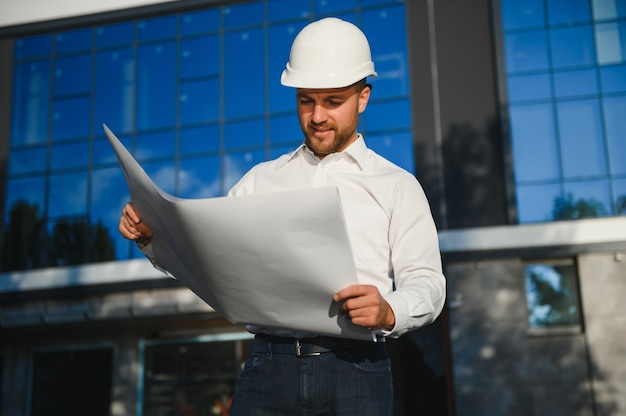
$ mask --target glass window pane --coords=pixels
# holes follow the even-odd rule
[[[596,24],[595,28],[595,38],[598,64],[603,65],[608,64],[621,63],[626,60],[626,23],[621,22],[617,23]]]
[[[293,113],[291,114],[271,117],[269,121],[270,131],[270,140],[272,144],[283,143],[301,143],[304,137],[300,127],[297,114]]]
[[[181,41],[181,78],[189,78],[219,74],[219,58],[220,54],[219,39],[218,35],[212,35],[197,38],[189,39]]]
[[[155,184],[164,191],[172,195],[175,195],[175,188],[176,170],[173,162],[161,162],[159,163],[146,163],[142,165],[145,171]]]
[[[537,75],[510,76],[507,83],[509,98],[511,102],[516,102],[530,100],[550,99],[551,95],[551,84],[549,74],[539,74]]]
[[[554,220],[563,220],[600,217],[607,216],[611,211],[611,202],[609,190],[608,181],[582,181],[580,182],[566,182],[564,185],[564,197],[557,201],[554,210]]]
[[[605,131],[608,149],[609,162],[611,173],[615,175],[626,174],[626,124],[625,120],[626,110],[626,96],[619,97],[608,97],[603,100],[603,112],[605,127]]]
[[[47,149],[44,147],[37,147],[35,148],[30,148],[11,151],[8,163],[8,171],[9,175],[15,175],[27,173],[43,172],[46,168],[46,161]]]
[[[181,159],[178,175],[179,190],[178,196],[184,198],[209,198],[222,196],[223,192],[221,188],[221,175],[220,156],[216,155],[206,157]]]
[[[127,259],[129,256],[129,242],[122,237],[118,230],[119,220],[123,207],[130,199],[127,185],[122,170],[117,166],[109,168],[94,170],[92,174],[91,205],[91,221],[94,223],[99,223],[107,230],[107,234],[115,248],[115,259]]]
[[[227,123],[224,127],[224,144],[226,150],[254,147],[260,147],[264,146],[266,142],[265,131],[265,119],[257,119],[248,121],[233,123]]]
[[[252,2],[252,3],[226,7],[223,10],[224,28],[233,28],[244,27],[254,25],[261,25],[264,18],[264,4],[261,2]]]
[[[213,32],[219,30],[220,18],[220,12],[218,8],[213,8],[206,10],[193,11],[191,12],[182,14],[181,19],[181,34],[186,35],[196,34],[209,32]]]
[[[55,53],[60,54],[84,51],[89,51],[92,46],[93,33],[91,28],[86,29],[80,29],[58,33],[55,38]]]
[[[181,129],[179,133],[180,141],[180,151],[181,155],[189,155],[207,152],[217,152],[220,148],[220,127],[217,125],[207,126]]]
[[[7,219],[11,209],[17,205],[19,201],[24,201],[33,207],[37,208],[37,215],[39,216],[43,215],[44,207],[45,183],[45,179],[42,175],[37,177],[33,177],[21,179],[12,179],[7,181],[6,206],[5,212],[7,217]]]
[[[264,60],[264,39],[263,28],[250,30],[233,32],[225,35],[225,66],[224,70],[225,90],[225,112],[226,118],[233,118],[264,114],[265,108],[264,104],[265,88],[265,72],[261,64]]]
[[[11,145],[18,145],[44,143],[48,140],[48,114],[50,95],[50,61],[41,61],[15,66],[13,87],[14,89],[13,98],[11,130]]]
[[[51,147],[51,169],[55,170],[72,168],[87,167],[89,158],[88,156],[89,146],[87,142],[56,145]]]
[[[54,95],[56,96],[89,92],[91,89],[91,79],[92,75],[91,66],[91,55],[79,55],[66,58],[60,58],[55,61]]]
[[[298,18],[307,18],[310,14],[308,2],[304,2],[289,0],[269,0],[268,5],[269,21],[275,21]]]
[[[48,199],[48,217],[63,217],[85,215],[87,207],[87,175],[85,171],[79,173],[59,174],[50,176],[50,193]]]
[[[410,111],[410,100],[398,100],[381,103],[370,103],[365,113],[365,131],[368,133],[399,128],[410,128],[411,124]]]
[[[409,131],[404,133],[400,133],[380,135],[369,135],[365,139],[369,148],[397,165],[410,172],[414,172],[413,141],[412,135]]]
[[[582,70],[580,71],[568,71],[556,72],[554,76],[555,94],[557,98],[578,96],[581,95],[595,94],[598,92],[597,81],[597,74],[595,70]]]
[[[273,25],[269,27],[269,42],[268,46],[269,56],[269,83],[270,89],[269,93],[270,105],[271,112],[292,111],[296,109],[295,89],[288,87],[282,86],[280,82],[281,76],[289,58],[289,53],[291,45],[296,35],[308,23],[307,22],[290,23],[282,25]]]
[[[117,159],[112,147],[108,140],[104,139],[100,139],[93,142],[92,162],[95,166],[109,164],[117,164]],[[123,137],[117,136],[124,146],[130,151],[132,148],[131,141],[128,139]]]
[[[543,263],[527,264],[525,268],[526,297],[529,315],[528,320],[530,328],[552,328],[562,326],[580,326],[580,318],[576,272],[572,262],[563,262],[559,264],[547,264]]]
[[[369,80],[373,86],[372,97],[376,99],[381,98],[405,95],[409,94],[409,79],[405,9],[401,6],[363,12],[361,18],[363,31],[367,34],[372,52],[372,56],[378,76]]]
[[[17,39],[15,43],[15,57],[17,60],[40,57],[45,57],[51,55],[52,40],[52,36],[48,34],[39,35]]]
[[[314,0],[314,13],[323,15],[324,14],[332,13],[340,11],[344,11],[354,9],[356,6],[356,0],[331,0],[333,1],[325,0]]]
[[[80,98],[57,100],[53,102],[52,137],[53,141],[85,137],[88,137],[90,130],[90,97]]]
[[[561,189],[559,184],[549,184],[545,185],[517,186],[516,191],[519,223],[546,222],[553,220],[553,209],[555,204],[561,196]]]
[[[542,0],[529,0],[525,1],[501,1],[503,26],[505,30],[525,28],[545,25],[544,24],[544,6]]]
[[[626,215],[626,177],[625,179],[612,180],[613,187],[614,205],[615,209],[613,211],[615,215]]]
[[[219,105],[220,95],[219,79],[209,79],[190,82],[181,83],[180,88],[180,120],[181,124],[187,124],[218,120],[220,115]]]
[[[137,135],[136,140],[136,146],[134,155],[137,161],[141,162],[148,160],[169,157],[173,158],[176,150],[175,139],[175,131],[163,131],[165,132],[147,133]]]
[[[603,19],[612,19],[626,16],[626,3],[622,0],[592,0],[594,18],[598,20]]]
[[[101,26],[96,29],[96,47],[101,48],[115,46],[121,46],[130,45],[134,40],[134,35],[135,25],[131,22],[122,22],[124,23],[119,23]]]
[[[562,102],[557,104],[557,108],[559,131],[560,148],[563,166],[563,175],[567,178],[602,174],[606,174],[606,164],[599,105],[597,100]]]
[[[96,54],[96,65],[94,107],[94,131],[101,132],[103,123],[117,133],[128,132],[133,128],[134,111],[135,65],[133,50],[129,48],[102,52]]]
[[[506,63],[506,69],[508,73],[536,70],[544,70],[548,69],[548,60],[546,44],[546,35],[544,30],[530,32],[505,35]]]
[[[137,107],[136,124],[138,129],[145,129],[169,126],[173,126],[175,122],[176,110],[176,46],[173,41],[141,47],[139,48],[138,55],[137,94]]]
[[[550,0],[546,2],[547,5],[549,22],[551,25],[564,24],[568,24],[576,22],[587,21],[591,19],[591,12],[588,0]]]
[[[611,66],[601,67],[600,70],[601,81],[602,87],[602,91],[606,93],[619,92],[626,92],[626,65],[621,65],[619,66]]]
[[[223,181],[224,179],[224,189],[227,191],[238,182],[241,177],[256,164],[266,160],[265,151],[260,150],[256,151],[250,151],[238,153],[230,153],[225,155],[223,160],[224,166]]]
[[[175,37],[177,27],[175,15],[169,15],[167,16],[163,16],[140,20],[138,24],[138,31],[139,41],[142,42],[161,40]]]
[[[550,33],[552,64],[554,68],[562,68],[595,64],[595,52],[593,34],[591,26],[585,25],[573,27],[556,29],[552,29]]]

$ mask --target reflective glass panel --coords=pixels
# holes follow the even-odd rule
[[[300,127],[297,115],[293,113],[291,114],[271,117],[269,121],[270,129],[270,139],[272,143],[302,143],[304,136]]]
[[[522,185],[517,187],[517,199],[518,217],[520,223],[541,222],[552,221],[554,218],[553,212],[555,204],[561,196],[561,188],[559,184],[549,184],[545,185],[532,185],[526,186]]]
[[[595,27],[595,36],[597,56],[597,60],[600,65],[623,63],[626,59],[626,23],[624,22],[615,23],[597,24]]]
[[[222,196],[223,192],[221,185],[221,175],[220,156],[210,156],[194,158],[186,158],[181,160],[178,172],[178,196],[184,198],[208,198]]]
[[[171,130],[169,131],[163,131],[152,133],[145,133],[137,135],[136,140],[136,145],[134,155],[136,160],[140,162],[169,157],[173,159],[176,149],[175,132]]]
[[[164,43],[153,44],[139,48],[138,54],[137,95],[137,102],[136,125],[138,129],[147,129],[174,125],[176,114],[176,83],[174,82],[176,73],[176,45],[173,41]]]
[[[595,100],[563,102],[557,104],[557,109],[559,130],[560,150],[563,166],[563,176],[568,178],[603,174],[607,173],[605,154],[600,115],[599,102]]]
[[[252,29],[225,34],[225,58],[224,67],[225,96],[224,109],[226,118],[233,118],[264,114],[265,108],[264,95],[265,75],[264,66],[259,65],[264,59],[264,29]]]
[[[134,53],[131,48],[101,52],[96,55],[96,66],[94,104],[94,131],[101,132],[103,123],[118,134],[124,132],[132,131],[134,117],[135,67]]]
[[[528,322],[531,329],[544,328],[552,328],[562,326],[580,326],[580,319],[577,278],[573,262],[565,261],[566,262],[526,264],[525,269],[526,299],[528,308]]]
[[[138,33],[139,41],[142,42],[161,40],[175,37],[177,28],[176,16],[172,15],[164,16],[140,20],[138,23]]]
[[[553,29],[550,32],[552,62],[553,68],[566,68],[576,66],[595,65],[595,53],[593,33],[591,26],[585,25],[581,26]]]
[[[183,40],[180,45],[181,51],[181,78],[189,78],[219,74],[220,58],[219,36],[215,35],[207,36]]]
[[[93,33],[92,28],[80,29],[58,33],[55,38],[55,53],[60,54],[85,51],[89,51],[92,47]]]
[[[252,2],[247,4],[235,5],[223,8],[223,20],[225,28],[238,28],[262,24],[264,16],[264,4],[261,2]]]
[[[107,47],[128,45],[132,43],[134,39],[135,24],[131,22],[122,22],[124,23],[119,23],[101,26],[96,29],[96,46],[100,48]]]
[[[56,170],[74,168],[87,167],[89,159],[89,143],[82,141],[77,143],[61,144],[55,145],[51,147],[51,153],[50,166],[51,170]]]
[[[109,164],[113,164],[117,165],[117,159],[112,147],[108,140],[104,139],[93,141],[92,162],[95,166],[97,166]],[[131,141],[128,139],[117,135],[118,138],[130,153],[132,149]]]
[[[74,173],[50,175],[50,187],[48,199],[48,217],[65,217],[81,215],[85,215],[87,208],[87,175],[85,171],[78,173]]]
[[[553,73],[554,81],[555,97],[560,98],[571,97],[583,95],[596,94],[598,91],[597,70],[580,70],[578,71],[566,71]]]
[[[220,10],[214,7],[213,9],[194,11],[182,14],[181,19],[181,34],[186,35],[197,34],[209,32],[213,32],[219,30],[220,16]]]
[[[224,165],[223,182],[224,180],[224,189],[227,191],[249,170],[255,165],[266,160],[266,156],[265,151],[260,150],[256,151],[249,151],[237,153],[231,153],[224,155],[223,161]]]
[[[591,12],[589,2],[589,0],[550,0],[547,2],[548,16],[549,24],[569,24],[577,22],[589,21],[591,17]]]
[[[546,33],[542,30],[522,33],[516,33],[505,35],[505,47],[508,52],[506,54],[506,69],[508,73],[536,70],[544,70],[548,69],[548,57],[546,45]]]
[[[7,219],[12,208],[16,207],[19,201],[24,201],[32,207],[36,207],[37,216],[42,216],[44,211],[45,181],[45,176],[38,176],[36,177],[32,177],[20,179],[12,179],[7,182],[6,207],[5,212]]]
[[[621,65],[619,66],[608,66],[600,68],[601,83],[603,92],[611,93],[612,92],[626,92],[626,65]]]
[[[308,2],[301,2],[290,0],[269,0],[268,3],[269,21],[276,21],[288,19],[305,18],[310,15],[309,6]]]
[[[542,0],[528,0],[526,1],[513,1],[503,2],[502,7],[502,20],[505,30],[544,26],[544,5]]]
[[[118,230],[119,222],[121,213],[124,206],[130,199],[130,197],[123,173],[118,166],[114,167],[94,170],[92,174],[92,180],[90,201],[91,209],[91,219],[92,223],[101,223],[106,230],[108,236],[113,242],[117,259],[124,259],[128,258],[129,246],[129,242],[122,237]]]
[[[409,128],[411,124],[410,105],[410,100],[400,100],[396,101],[384,102],[378,103],[374,102],[370,102],[367,107],[365,121],[365,128],[367,133],[398,128]]]
[[[15,43],[15,56],[16,60],[39,57],[45,57],[51,55],[52,40],[52,36],[48,34],[39,35],[17,39]]]
[[[47,152],[47,147],[37,147],[35,148],[29,148],[11,151],[9,161],[8,163],[9,169],[8,168],[9,175],[16,175],[28,173],[42,172],[46,170]]]
[[[91,66],[91,55],[77,55],[69,57],[57,59],[55,63],[54,80],[54,95],[58,96],[70,94],[87,93],[91,90],[91,79],[92,75]]]
[[[562,220],[603,217],[611,214],[611,201],[608,181],[580,181],[578,182],[568,182],[564,184],[564,197],[560,199],[554,208],[554,218],[557,220]]]
[[[181,155],[189,155],[208,152],[217,152],[220,148],[220,127],[217,125],[212,125],[210,126],[197,127],[181,129],[179,133],[180,137],[180,151]]]
[[[304,21],[300,22],[269,26],[269,42],[268,46],[269,56],[269,82],[270,88],[269,92],[270,108],[271,112],[292,111],[296,108],[295,92],[293,88],[282,86],[280,82],[281,75],[289,58],[289,53],[291,45],[296,35],[309,22]]]
[[[356,6],[356,0],[314,0],[314,14],[325,14],[332,13],[354,9]]]
[[[227,123],[224,127],[224,145],[226,149],[238,149],[252,147],[262,147],[266,143],[265,126],[265,119],[256,119],[252,120],[234,123]]]
[[[392,7],[383,9],[377,9],[367,12],[363,12],[361,17],[362,27],[368,38],[372,52],[372,56],[378,76],[368,80],[373,86],[373,98],[379,98],[408,95],[409,91],[409,76],[407,50],[407,40],[403,7]]]
[[[551,97],[551,83],[549,75],[544,73],[545,74],[516,76],[512,76],[508,78],[508,93],[511,102],[525,101],[530,100],[543,100]]]
[[[615,97],[608,97],[603,100],[603,113],[608,150],[609,162],[611,173],[618,175],[622,175],[626,174],[626,124],[625,120],[626,112],[626,96],[619,96]]]
[[[50,103],[50,61],[41,61],[16,65],[14,73],[11,139],[11,145],[18,145],[42,143],[47,142],[48,122],[48,111]]]
[[[53,141],[78,138],[83,138],[88,137],[90,130],[90,97],[82,98],[60,99],[53,101],[52,137]]]
[[[207,80],[190,81],[181,83],[180,88],[180,122],[182,125],[210,121],[215,121],[219,119],[220,111],[219,107],[220,93],[219,79],[209,79]]]
[[[598,20],[603,19],[609,19],[622,17],[626,17],[626,2],[623,0],[592,0],[592,5],[594,18]]]

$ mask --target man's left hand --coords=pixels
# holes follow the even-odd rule
[[[353,324],[373,330],[381,329],[388,330],[392,330],[395,325],[395,316],[391,308],[379,292],[376,286],[368,285],[351,285],[341,290],[334,295],[335,302],[343,302],[342,307],[342,311],[350,317]]]

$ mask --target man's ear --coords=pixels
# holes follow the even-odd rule
[[[368,83],[362,90],[359,95],[359,106],[358,110],[360,114],[361,113],[364,112],[367,106],[369,99],[371,91],[371,87]]]

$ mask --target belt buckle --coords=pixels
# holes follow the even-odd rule
[[[299,339],[296,339],[295,342],[296,355],[298,358],[305,357],[317,356],[321,355],[321,352],[316,352],[302,353],[302,344],[301,344]]]

